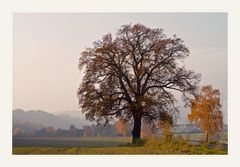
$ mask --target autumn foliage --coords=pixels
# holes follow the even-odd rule
[[[122,119],[118,119],[115,124],[115,129],[116,127],[117,132],[125,137],[126,137],[128,129],[128,125],[129,126],[127,122]]]
[[[103,38],[95,42],[92,47],[86,48],[81,54],[79,61],[79,70],[85,69],[83,79],[78,91],[79,104],[83,112],[88,120],[104,121],[108,122],[114,119],[124,119],[134,123],[132,133],[134,143],[140,139],[141,125],[143,119],[153,122],[160,118],[160,112],[165,111],[176,110],[174,103],[175,103],[174,91],[180,92],[184,98],[189,99],[195,92],[200,76],[193,71],[188,70],[182,65],[178,63],[189,56],[189,50],[184,44],[182,40],[174,35],[173,37],[168,37],[164,34],[162,29],[156,28],[150,28],[140,24],[129,24],[121,27],[114,36],[111,34],[104,35]]]
[[[156,127],[152,124],[147,123],[149,122],[143,122],[142,124],[141,133],[141,137],[146,138],[152,138],[156,136]]]
[[[213,87],[209,85],[202,87],[199,94],[196,98],[191,101],[191,114],[187,115],[190,122],[194,122],[198,124],[199,124],[200,128],[205,132],[206,136],[206,142],[208,142],[210,137],[211,138],[215,136],[214,135],[222,130],[223,124],[223,120],[220,101],[220,94],[219,90],[211,88]]]

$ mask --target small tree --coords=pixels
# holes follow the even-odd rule
[[[13,136],[21,136],[23,134],[23,130],[21,128],[17,127],[18,128],[14,128],[13,132]]]
[[[151,138],[156,136],[156,129],[155,124],[150,123],[145,121],[143,121],[141,131],[141,136],[144,138]]]
[[[118,119],[115,124],[115,129],[116,127],[117,132],[125,137],[126,137],[128,128],[127,122],[122,119]]]
[[[69,128],[69,132],[70,136],[76,136],[77,133],[77,129],[72,123]]]
[[[219,90],[215,89],[213,89],[211,85],[207,85],[202,87],[199,94],[196,98],[191,101],[191,114],[188,115],[188,118],[191,123],[193,122],[198,123],[200,127],[205,133],[206,134],[205,141],[208,142],[209,138],[213,137],[214,135],[222,130],[223,124],[223,119],[221,109],[220,111],[221,106],[220,101],[220,94]]]
[[[92,136],[92,130],[91,126],[87,125],[88,126],[83,126],[84,136],[84,137],[88,137]]]
[[[170,113],[165,112],[161,112],[160,114],[159,127],[162,129],[163,137],[167,139],[171,137],[172,137],[171,128],[173,123],[173,119],[172,115],[168,114]]]

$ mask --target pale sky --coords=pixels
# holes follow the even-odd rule
[[[81,81],[82,74],[78,69],[78,60],[84,48],[92,46],[93,42],[99,39],[105,34],[111,32],[113,35],[119,27],[124,24],[135,23],[140,23],[152,28],[163,28],[166,35],[171,36],[175,34],[182,39],[191,52],[190,56],[185,61],[188,69],[192,69],[196,72],[202,74],[202,80],[199,85],[212,84],[215,89],[219,89],[221,94],[222,108],[224,115],[224,122],[227,123],[227,60],[227,41],[228,37],[227,30],[227,13],[14,13],[12,20],[12,45],[13,55],[12,59],[13,75],[13,109],[20,108],[27,110],[33,109],[34,110],[41,109],[49,112],[53,112],[78,109],[78,100],[76,94],[78,88]]]

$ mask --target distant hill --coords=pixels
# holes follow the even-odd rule
[[[82,125],[87,125],[91,124],[90,122],[81,117],[75,116],[71,116],[68,114],[63,112],[60,114],[55,114],[49,113],[45,111],[39,110],[35,110],[25,111],[21,109],[15,109],[17,110],[13,110],[13,124],[16,125],[21,124],[25,122],[27,122],[31,124],[35,124],[45,126],[52,126],[57,129],[57,128],[68,129],[71,124],[74,124],[76,128],[81,128],[84,126]]]
[[[76,118],[85,119],[85,117],[81,111],[79,110],[67,110],[63,111],[60,111],[52,113],[55,115],[65,115],[70,116]]]

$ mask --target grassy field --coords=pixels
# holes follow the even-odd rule
[[[29,137],[13,138],[13,154],[17,155],[18,154],[76,154],[84,155],[89,154],[227,154],[227,145],[218,143],[206,144],[202,142],[191,144],[190,139],[184,139],[184,137],[176,136],[171,140],[157,139],[153,139],[143,140],[137,145],[131,145],[131,138],[115,137],[117,138],[103,137],[40,137]],[[203,136],[199,134],[197,135],[193,135],[191,139],[198,139]],[[189,138],[192,136],[188,136]]]
[[[112,138],[114,137],[16,137],[18,138],[13,138],[13,147],[111,147],[118,146],[124,144],[130,143],[132,138],[128,137],[129,138],[118,137]]]
[[[175,134],[175,136],[181,136],[186,139],[189,140],[205,140],[205,135],[202,133],[195,133],[193,134]],[[219,134],[219,139],[218,139],[220,142],[227,143],[228,139],[228,135],[227,132],[223,132]]]

